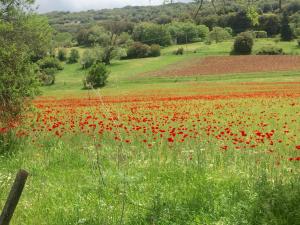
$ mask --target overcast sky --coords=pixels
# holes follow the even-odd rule
[[[110,8],[123,7],[129,5],[149,5],[150,0],[36,0],[38,7],[39,5],[38,11],[42,12],[57,11],[80,11],[92,9],[98,10],[96,9]],[[151,4],[154,5],[160,4],[164,1],[162,0],[151,0]],[[176,2],[186,2],[189,0],[178,0]]]

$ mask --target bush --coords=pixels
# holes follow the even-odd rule
[[[72,49],[70,53],[70,55],[68,59],[68,63],[71,64],[77,63],[78,62],[80,57],[79,54],[78,50],[74,49]]]
[[[97,63],[92,66],[88,74],[84,80],[84,87],[85,89],[100,88],[104,86],[105,86],[107,78],[108,78],[109,74],[109,72],[106,67],[103,63]]]
[[[265,31],[254,31],[255,37],[258,38],[267,38],[268,36],[267,32]]]
[[[283,55],[285,54],[282,48],[277,47],[273,46],[266,46],[268,47],[264,47],[260,49],[257,53],[257,55]]]
[[[132,44],[127,51],[127,58],[131,59],[136,58],[144,58],[149,56],[150,51],[150,47],[148,45],[140,43],[141,42],[136,42]]]
[[[60,61],[66,61],[67,57],[67,53],[65,49],[59,49],[57,57]]]
[[[159,45],[153,44],[155,45],[151,45],[150,48],[149,56],[152,57],[157,57],[161,55],[161,49]]]
[[[235,40],[232,53],[235,54],[247,55],[252,53],[252,49],[254,44],[253,35],[249,32],[243,32],[238,35]]]
[[[297,40],[298,46],[299,48],[300,46],[300,39]]]
[[[176,55],[183,55],[184,53],[184,48],[180,47],[182,48],[178,48],[174,53]]]

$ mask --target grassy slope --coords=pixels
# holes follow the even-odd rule
[[[189,77],[159,78],[143,77],[137,78],[136,75],[143,73],[157,70],[176,63],[182,61],[197,57],[202,57],[212,55],[228,55],[232,46],[232,41],[208,45],[202,43],[195,43],[181,46],[185,48],[186,52],[183,56],[176,56],[172,54],[179,46],[172,46],[162,49],[162,57],[141,59],[114,61],[110,67],[111,73],[109,79],[109,83],[107,87],[103,89],[103,94],[121,91],[123,88],[127,90],[136,84],[139,84],[135,88],[143,89],[144,85],[154,84],[158,85],[165,83],[169,83],[191,81],[204,82],[215,81],[265,81],[290,81],[296,79],[299,77],[297,72],[258,73],[244,74],[231,74],[224,76],[213,76]],[[49,96],[80,95],[87,93],[82,88],[82,80],[87,71],[81,69],[79,64],[70,65],[66,64],[64,70],[57,74],[56,84],[50,87],[43,87],[44,95]],[[283,48],[285,52],[292,54],[300,54],[300,48],[298,48],[296,42],[278,42],[276,45]],[[266,39],[257,40],[254,47],[254,52],[266,45],[275,45],[274,40]]]

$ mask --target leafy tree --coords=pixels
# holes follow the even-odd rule
[[[100,88],[105,86],[106,84],[106,82],[110,72],[107,69],[105,65],[101,63],[97,63],[92,66],[87,76],[84,80],[84,88],[89,89],[96,88]]]
[[[59,61],[59,60],[53,57],[48,56],[38,61],[37,63],[41,69],[53,68],[57,70],[63,70],[63,67]]]
[[[258,27],[259,29],[267,32],[268,36],[273,36],[279,34],[280,30],[280,20],[278,16],[274,14],[267,14],[259,17],[259,25]]]
[[[252,49],[254,44],[253,35],[252,33],[248,32],[242,32],[244,33],[240,33],[236,38],[234,44],[233,51],[232,53],[234,54],[247,55],[252,53]]]
[[[84,29],[80,29],[78,33],[76,38],[79,45],[87,46],[90,45],[89,38],[88,40],[89,36],[89,32],[88,29],[82,28]]]
[[[35,71],[36,71],[33,62],[46,54],[50,46],[49,44],[51,39],[52,31],[45,18],[31,14],[30,8],[33,2],[34,1],[18,0],[1,0],[0,3],[0,85],[0,123],[3,126],[7,125],[18,117],[24,108],[29,99],[39,93],[38,88],[39,83]]]
[[[95,58],[93,52],[90,50],[85,50],[82,55],[81,59],[80,60],[80,64],[82,65],[82,69],[87,69],[91,67],[94,63],[95,62]]]
[[[104,27],[95,25],[97,26],[93,26],[89,31],[88,35],[88,39],[87,41],[89,46],[102,45],[107,45],[110,41],[110,36],[108,32],[106,31]]]
[[[72,47],[73,44],[72,41],[73,38],[71,34],[67,32],[61,32],[57,33],[54,37],[54,46],[57,47]]]
[[[67,59],[67,53],[66,49],[59,49],[58,52],[57,58],[61,61],[66,61]]]
[[[127,48],[128,45],[132,42],[131,40],[125,32],[126,26],[122,26],[125,24],[114,21],[110,21],[112,22],[107,22],[102,25],[105,27],[108,32],[109,37],[109,41],[101,45],[104,48],[104,52],[102,62],[106,64],[107,65],[109,65],[111,60],[116,57],[118,58],[124,53],[123,48]]]
[[[68,59],[68,63],[70,64],[73,64],[78,62],[80,57],[79,53],[77,49],[72,49],[70,53],[70,55]]]
[[[281,31],[281,39],[284,41],[289,41],[293,40],[293,32],[289,24],[289,19],[287,13],[284,13],[283,16],[281,24],[282,24]]]
[[[228,19],[228,25],[232,28],[235,33],[238,33],[243,32],[251,28],[253,23],[246,10],[243,10],[239,12],[232,16]]]
[[[208,36],[208,40],[211,42],[215,41],[216,43],[224,41],[230,39],[232,37],[229,32],[225,29],[220,27],[216,27],[210,32],[209,32]]]
[[[87,69],[91,67],[93,64],[102,62],[103,55],[104,53],[102,48],[98,47],[95,48],[91,50],[86,50],[84,51],[82,56],[80,60],[80,62],[82,66],[83,69]]]

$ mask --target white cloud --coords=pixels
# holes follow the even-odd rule
[[[56,10],[59,11],[80,11],[92,9],[96,10],[106,8],[110,8],[123,7],[129,5],[149,5],[150,1],[150,0],[37,0],[37,5],[39,6],[38,10],[41,12],[47,12]],[[160,4],[164,1],[162,0],[151,0],[151,5],[152,4],[155,5]],[[185,1],[187,0],[182,0]]]

